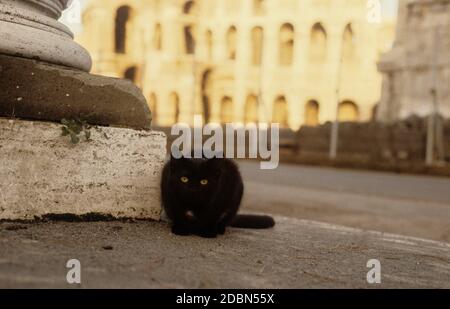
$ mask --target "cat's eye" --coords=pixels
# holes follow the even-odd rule
[[[201,185],[205,186],[206,185],[208,184],[208,180],[204,179],[200,181]]]
[[[190,182],[188,181],[190,180],[186,177],[184,176],[180,178],[181,182],[186,183]]]

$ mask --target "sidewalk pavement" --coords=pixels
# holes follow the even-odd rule
[[[195,236],[181,237],[172,235],[167,223],[149,222],[98,222],[80,223],[52,222],[25,224],[0,222],[0,288],[211,288],[450,288],[450,245],[446,243],[368,231],[309,221],[280,217],[276,217],[277,225],[274,229],[261,231],[253,230],[229,229],[226,235],[215,239],[203,239]],[[81,263],[81,285],[69,285],[66,280],[67,269],[66,264],[69,259],[78,259]],[[367,282],[367,261],[377,258],[381,263],[382,284],[372,285]]]

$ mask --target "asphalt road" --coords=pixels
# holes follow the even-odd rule
[[[240,162],[240,166],[246,185],[246,194],[244,200],[244,210],[252,212],[263,212],[298,218],[332,223],[369,230],[374,230],[443,241],[450,242],[450,179],[434,177],[351,170],[293,165],[281,165],[275,170],[260,170],[257,162]]]
[[[259,163],[251,162],[240,162],[240,167],[245,179],[249,181],[267,184],[279,185],[343,192],[363,194],[367,196],[379,196],[418,201],[441,203],[450,205],[450,178],[410,175],[371,171],[349,170],[325,167],[318,167],[284,164],[280,165],[276,170],[259,170]]]

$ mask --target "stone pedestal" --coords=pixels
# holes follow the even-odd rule
[[[0,190],[0,220],[31,220],[48,216],[64,216],[124,218],[159,219],[161,209],[160,196],[160,175],[166,155],[166,140],[164,134],[151,131],[151,114],[146,101],[139,88],[128,81],[89,74],[91,59],[86,50],[74,42],[70,30],[57,21],[70,0],[0,0],[0,118]],[[81,120],[92,125],[90,141],[83,139],[78,145],[71,144],[69,136],[62,136],[61,122],[63,118],[70,120]]]
[[[89,74],[85,72],[60,66],[18,57],[0,55],[0,117],[5,117],[60,122],[62,118],[71,119],[79,118],[91,124],[107,126],[126,127],[141,130],[149,130],[151,125],[151,114],[145,98],[137,87],[127,80],[106,77]]]
[[[58,22],[58,18],[60,17],[63,10],[67,8],[69,0],[0,0],[0,53],[43,61],[66,66],[88,72],[91,68],[92,64],[91,57],[85,49],[73,41],[73,35],[69,29],[64,25]]]
[[[166,142],[164,134],[156,132],[118,128],[92,127],[90,141],[86,141],[82,135],[79,144],[73,145],[68,136],[62,136],[61,125],[47,122],[34,122],[0,118],[0,220],[33,220],[52,215],[100,216],[119,218],[159,219],[161,210],[160,193],[160,174],[165,160]]]

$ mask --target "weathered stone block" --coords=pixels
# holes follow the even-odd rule
[[[12,117],[35,120],[40,120],[60,122],[64,118],[70,119],[79,118],[93,124],[108,126],[115,126],[149,130],[151,126],[151,114],[145,98],[139,88],[127,80],[113,78],[94,75],[64,67],[23,58],[0,55],[0,117]]]
[[[68,214],[81,215],[94,213],[113,216],[118,218],[127,217],[146,219],[160,219],[160,172],[164,164],[166,152],[166,140],[163,133],[148,131],[140,131],[122,128],[96,127],[91,129],[91,141],[86,141],[83,137],[79,144],[72,144],[69,137],[62,135],[61,125],[52,123],[11,120],[0,118],[0,219],[22,219],[26,220],[39,218],[48,214]]]

